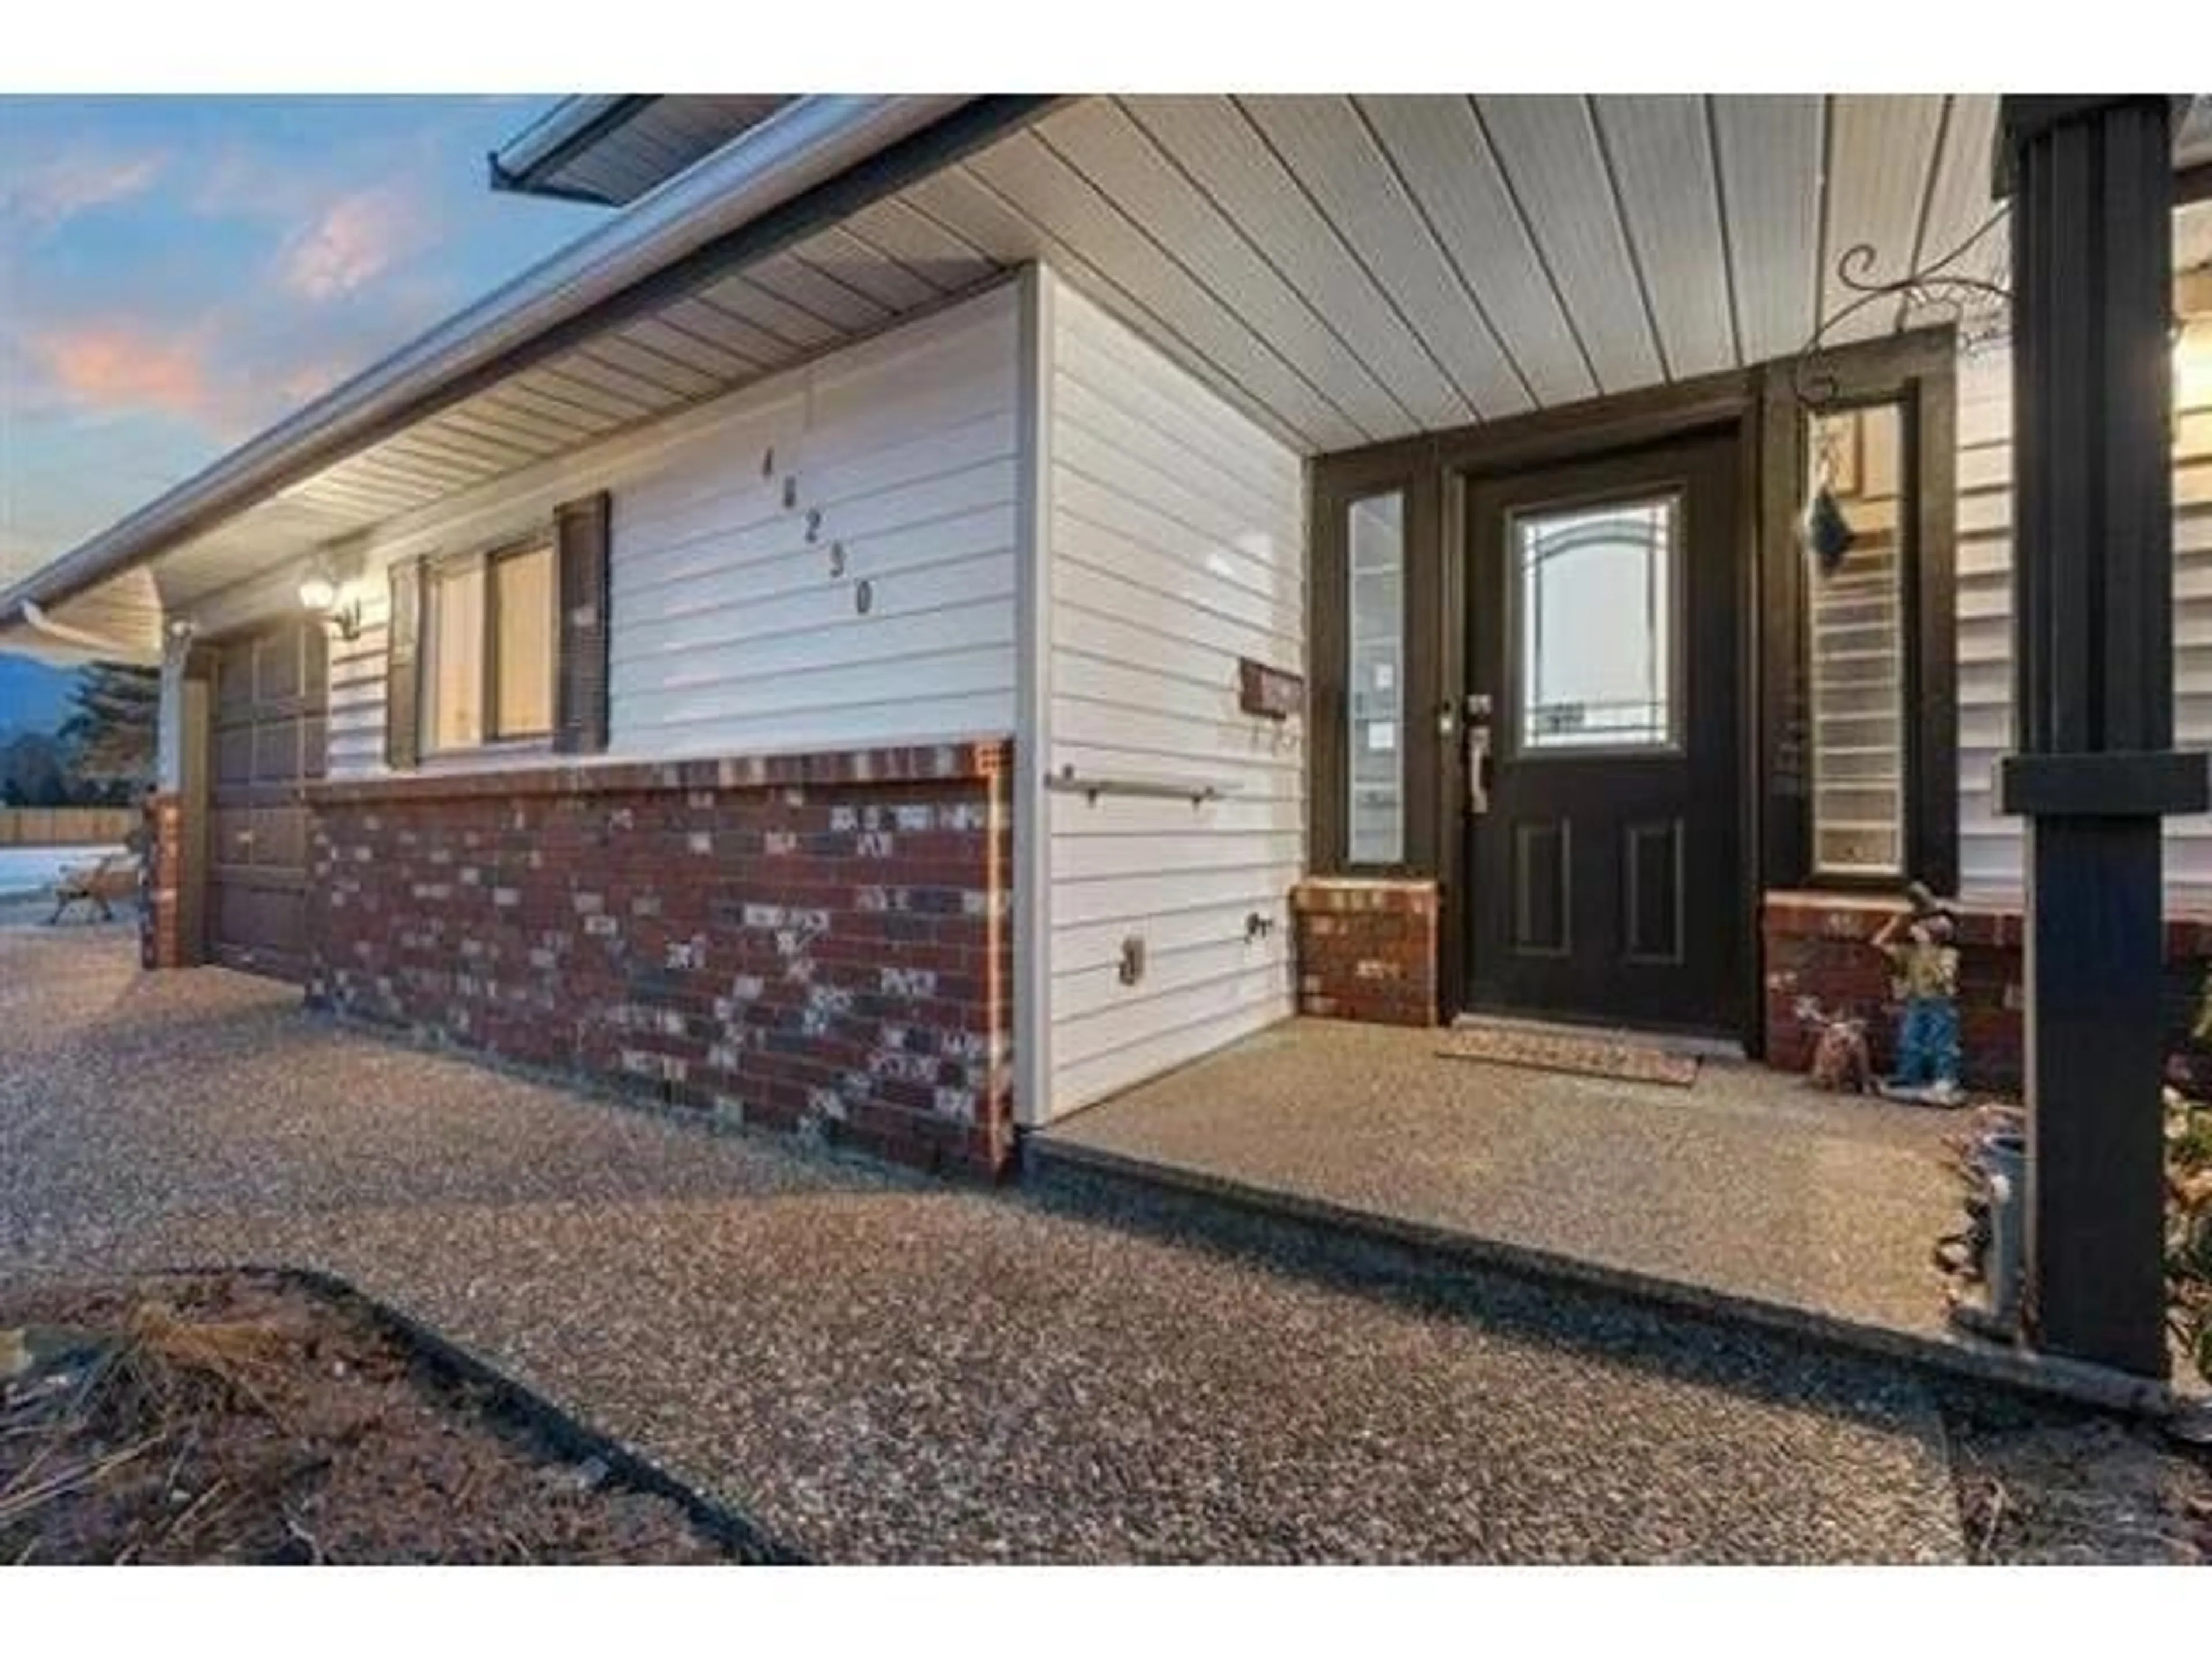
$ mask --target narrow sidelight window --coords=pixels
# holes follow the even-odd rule
[[[1836,512],[1826,535],[1809,538],[1808,565],[1813,870],[1821,877],[1895,877],[1905,873],[1906,778],[1906,532],[1911,525],[1901,410],[1894,402],[1827,411],[1808,418],[1808,501],[1825,495]]]
[[[1353,501],[1346,509],[1348,653],[1346,686],[1348,861],[1355,866],[1398,865],[1405,860],[1404,732],[1406,514],[1403,492],[1394,490]]]

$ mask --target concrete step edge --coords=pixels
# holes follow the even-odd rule
[[[1043,1135],[1026,1136],[1022,1152],[1024,1179],[1051,1188],[1058,1170],[1168,1193],[1434,1258],[1443,1264],[1492,1269],[1541,1283],[1560,1284],[1720,1323],[1743,1325],[1859,1355],[1870,1355],[1949,1377],[2154,1418],[2169,1418],[2187,1403],[2170,1384],[2068,1358],[2008,1348],[1966,1337],[1936,1338],[1894,1330],[1802,1307],[1596,1262],[1546,1249],[1392,1216]],[[1073,1187],[1055,1189],[1079,1198]]]

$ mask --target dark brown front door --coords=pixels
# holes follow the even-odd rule
[[[1621,1024],[1734,1033],[1743,1023],[1742,756],[1739,678],[1738,452],[1733,439],[1694,439],[1601,459],[1468,482],[1468,1002],[1479,1008]]]
[[[301,786],[325,770],[326,643],[319,626],[289,622],[223,644],[216,660],[212,704],[209,914],[209,954],[222,964],[295,981],[307,976],[305,913],[310,823]]]

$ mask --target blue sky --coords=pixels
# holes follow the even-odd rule
[[[552,100],[551,96],[440,97],[0,97],[0,582],[73,545],[311,398],[598,222],[603,210],[491,193],[485,183],[484,155]]]

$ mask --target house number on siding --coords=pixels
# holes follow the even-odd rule
[[[854,601],[857,613],[863,615],[869,614],[872,606],[872,586],[870,580],[862,578],[854,586]]]
[[[829,558],[830,574],[833,578],[841,577],[845,574],[847,564],[845,552],[842,542],[833,542],[830,546]]]

